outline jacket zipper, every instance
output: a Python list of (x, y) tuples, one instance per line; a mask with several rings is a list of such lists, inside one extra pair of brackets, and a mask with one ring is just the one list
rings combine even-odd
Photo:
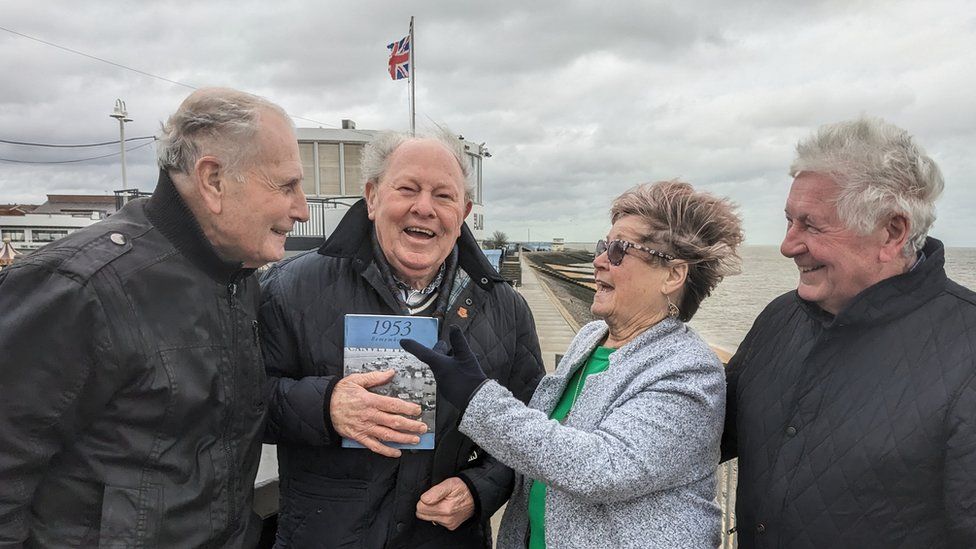
[(228, 469), (227, 474), (228, 514), (228, 521), (231, 526), (236, 528), (238, 521), (238, 515), (236, 507), (237, 487), (236, 469), (230, 445), (230, 438), (233, 434), (235, 421), (234, 412), (234, 403), (238, 398), (238, 387), (236, 381), (235, 360), (238, 344), (238, 334), (236, 318), (236, 298), (238, 290), (238, 283), (234, 281), (227, 285), (230, 322), (232, 334), (232, 341), (229, 355), (231, 360), (231, 378), (229, 382), (232, 387), (232, 395), (228, 402), (228, 421), (227, 430), (224, 434), (224, 446)]

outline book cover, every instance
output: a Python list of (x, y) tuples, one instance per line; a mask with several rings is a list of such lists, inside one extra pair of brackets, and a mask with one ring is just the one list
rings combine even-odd
[[(420, 404), (422, 410), (420, 420), (427, 425), (428, 431), (421, 436), (419, 444), (384, 443), (389, 446), (401, 449), (433, 449), (435, 440), (436, 384), (433, 374), (427, 365), (401, 348), (398, 342), (404, 338), (411, 338), (431, 348), (437, 341), (439, 320), (429, 317), (384, 315), (346, 315), (344, 329), (344, 375), (394, 369), (396, 374), (390, 383), (370, 388), (372, 392)], [(342, 446), (348, 448), (364, 448), (357, 442), (343, 437)]]

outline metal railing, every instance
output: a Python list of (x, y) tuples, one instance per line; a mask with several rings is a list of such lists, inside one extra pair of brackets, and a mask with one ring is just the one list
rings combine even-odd
[(735, 528), (735, 509), (737, 478), (738, 467), (737, 460), (730, 460), (720, 465), (717, 474), (718, 479), (717, 496), (722, 513), (722, 549), (737, 549), (737, 536), (733, 529)]
[(116, 211), (121, 210), (123, 206), (131, 200), (143, 197), (148, 197), (153, 194), (150, 192), (141, 191), (138, 189), (133, 188), (129, 189), (123, 189), (114, 191), (115, 199)]
[(350, 207), (357, 201), (363, 197), (360, 196), (339, 196), (325, 198), (307, 197), (309, 212), (309, 221), (296, 223), (288, 236), (297, 237), (327, 237), (330, 231), (327, 222), (327, 212)]

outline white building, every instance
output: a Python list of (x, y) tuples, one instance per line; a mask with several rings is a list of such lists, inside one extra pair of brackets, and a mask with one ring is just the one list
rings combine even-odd
[[(363, 147), (379, 132), (374, 130), (358, 130), (352, 121), (343, 120), (343, 127), (339, 129), (317, 128), (296, 128), (305, 178), (303, 185), (309, 202), (310, 218), (307, 223), (297, 225), (289, 237), (288, 250), (309, 249), (320, 245), (323, 238), (332, 232), (347, 209), (361, 197), (363, 184), (360, 168)], [(478, 242), (484, 239), (484, 219), (482, 173), (482, 161), (491, 155), (484, 146), (465, 140), (459, 136), (466, 150), (474, 187), (472, 214), (465, 220)]]
[(87, 226), (99, 220), (98, 218), (84, 217), (78, 217), (62, 214), (37, 214), (32, 213), (21, 216), (0, 216), (0, 239), (10, 239), (10, 244), (19, 251), (24, 252), (33, 251), (70, 233)]
[(9, 239), (12, 246), (20, 252), (30, 252), (86, 226), (90, 225), (116, 212), (116, 200), (115, 196), (97, 195), (48, 195), (47, 202), (24, 213), (10, 209), (7, 213), (16, 215), (0, 215), (0, 240)]
[[(318, 247), (335, 228), (348, 208), (361, 197), (363, 184), (360, 168), (363, 147), (379, 132), (372, 130), (358, 130), (352, 121), (344, 120), (342, 129), (296, 128), (304, 176), (303, 186), (309, 202), (310, 218), (308, 222), (297, 224), (289, 236), (286, 247), (290, 252)], [(25, 214), (9, 209), (8, 213), (17, 215), (0, 215), (0, 239), (9, 238), (16, 250), (29, 252), (111, 215), (128, 200), (146, 195), (135, 189), (115, 191), (115, 195), (48, 195), (48, 201)], [(491, 155), (483, 145), (468, 141), (458, 136), (464, 146), (474, 188), (472, 212), (466, 221), (476, 240), (484, 241), (484, 222), (482, 162)]]

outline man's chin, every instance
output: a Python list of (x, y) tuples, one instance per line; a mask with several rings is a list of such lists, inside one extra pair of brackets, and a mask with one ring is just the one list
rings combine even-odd
[(282, 249), (275, 250), (263, 255), (262, 257), (252, 258), (246, 259), (243, 263), (243, 268), (259, 268), (267, 264), (276, 262), (282, 260), (285, 255), (285, 251), (283, 247)]
[(824, 299), (824, 295), (815, 287), (806, 286), (802, 284), (798, 286), (797, 291), (799, 297), (804, 300), (819, 305)]
[(397, 262), (403, 269), (413, 272), (421, 272), (433, 269), (439, 268), (441, 264), (447, 258), (439, 258), (432, 249), (410, 252), (403, 254), (398, 254), (396, 258)]

